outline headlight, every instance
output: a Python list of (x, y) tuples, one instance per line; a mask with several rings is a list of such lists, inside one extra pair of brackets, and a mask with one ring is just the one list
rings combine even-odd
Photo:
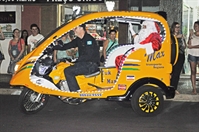
[(14, 68), (15, 73), (18, 69), (19, 67), (19, 66), (17, 63)]
[(41, 64), (40, 66), (39, 64), (39, 74), (41, 75), (45, 75), (46, 72), (50, 66), (45, 66)]

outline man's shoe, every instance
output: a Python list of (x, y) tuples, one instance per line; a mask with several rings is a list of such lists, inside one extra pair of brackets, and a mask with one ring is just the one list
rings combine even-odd
[(72, 105), (77, 105), (86, 101), (86, 99), (78, 98), (71, 98), (73, 99), (68, 99), (68, 103)]

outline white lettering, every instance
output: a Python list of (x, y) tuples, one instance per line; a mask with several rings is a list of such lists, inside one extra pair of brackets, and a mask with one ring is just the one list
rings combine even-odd
[(100, 93), (94, 93), (92, 94), (80, 94), (81, 97), (92, 96), (98, 97), (103, 95)]
[[(16, 0), (18, 2), (35, 2), (37, 0)], [(7, 0), (5, 1), (10, 1), (14, 2), (15, 0)]]
[(63, 1), (64, 4), (69, 3), (88, 3), (97, 2), (95, 3), (99, 2), (100, 2), (100, 3), (104, 1), (105, 0), (40, 0), (42, 1), (38, 0), (0, 0), (1, 3), (10, 3), (11, 2), (17, 4), (19, 1), (19, 3), (22, 2), (26, 3), (24, 2), (30, 3), (28, 2), (33, 3), (31, 2), (37, 3), (41, 3), (39, 4), (46, 3), (62, 3)]

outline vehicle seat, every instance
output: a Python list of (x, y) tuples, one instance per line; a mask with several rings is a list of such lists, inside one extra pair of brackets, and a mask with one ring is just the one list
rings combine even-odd
[(83, 75), (87, 78), (99, 75), (100, 73), (100, 71), (97, 71), (91, 74), (85, 75)]

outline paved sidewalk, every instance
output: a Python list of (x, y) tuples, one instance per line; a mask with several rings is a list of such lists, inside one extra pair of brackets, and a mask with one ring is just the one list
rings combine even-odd
[[(193, 95), (191, 94), (192, 92), (192, 88), (190, 79), (186, 76), (181, 76), (181, 78), (179, 82), (178, 89), (178, 90), (180, 94), (175, 96), (175, 98), (174, 99), (170, 99), (168, 100), (176, 101), (193, 102), (199, 102), (199, 82), (198, 80), (196, 84), (197, 86), (197, 90), (198, 94), (197, 95)], [(11, 95), (20, 95), (22, 89), (21, 89), (18, 87), (10, 88), (9, 81), (11, 77), (11, 75), (5, 74), (0, 74), (0, 94)]]
[(199, 102), (199, 95), (195, 95), (183, 94), (178, 94), (180, 95), (175, 95), (175, 98), (173, 99), (168, 99), (174, 101), (188, 102)]
[(0, 88), (0, 94), (3, 95), (20, 95), (22, 90), (23, 89), (19, 89), (5, 88)]

